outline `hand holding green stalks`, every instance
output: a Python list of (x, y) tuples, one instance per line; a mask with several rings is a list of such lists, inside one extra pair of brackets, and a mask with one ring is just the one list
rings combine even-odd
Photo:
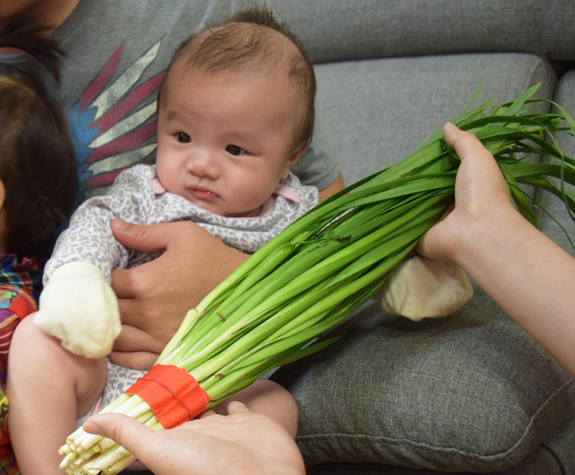
[[(413, 250), (425, 232), (430, 229), (453, 200), (455, 177), (460, 161), (444, 142), (440, 130), (411, 155), (402, 161), (351, 186), (315, 207), (255, 253), (201, 302), (197, 308), (188, 312), (179, 330), (160, 356), (157, 364), (178, 366), (189, 372), (211, 398), (208, 407), (215, 405), (245, 387), (274, 367), (288, 363), (327, 346), (332, 339), (306, 347), (320, 334), (339, 323), (370, 298), (398, 262)], [(510, 196), (524, 216), (535, 225), (534, 201), (520, 188), (520, 184), (533, 185), (551, 192), (564, 201), (572, 217), (575, 204), (573, 193), (565, 190), (565, 182), (575, 184), (575, 161), (544, 140), (544, 135), (565, 131), (575, 132), (575, 120), (561, 108), (559, 114), (529, 113), (524, 106), (539, 101), (531, 99), (537, 88), (533, 87), (512, 103), (489, 109), (490, 101), (453, 119), (455, 125), (476, 135), (497, 160), (507, 183)], [(134, 456), (107, 439), (87, 434), (81, 428), (69, 437), (61, 452), (65, 456), (61, 469), (80, 474), (116, 473), (134, 461)], [(150, 408), (140, 397), (124, 394), (104, 410), (125, 413), (154, 429), (163, 429)], [(533, 153), (553, 158), (557, 163), (528, 163), (522, 158)]]

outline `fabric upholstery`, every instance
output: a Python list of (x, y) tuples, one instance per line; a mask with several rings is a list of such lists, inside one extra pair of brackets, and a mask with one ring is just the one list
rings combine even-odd
[(346, 183), (352, 183), (406, 157), (448, 121), (464, 111), (472, 99), (478, 86), (483, 82), (483, 91), (476, 106), (491, 97), (498, 105), (512, 100), (529, 87), (541, 82), (538, 97), (552, 99), (556, 80), (547, 62), (537, 56), (512, 54), (485, 54), (481, 55), (456, 55), (416, 58), (399, 58), (337, 63), (316, 66), (318, 89), (316, 104), (318, 125), (331, 137), (333, 150), (339, 161)]
[(477, 287), (475, 297), (451, 317), (416, 323), (401, 318), (382, 315), (376, 304), (360, 313), (360, 317), (347, 324), (352, 329), (342, 340), (318, 354), (280, 370), (272, 377), (289, 389), (296, 398), (300, 412), (298, 443), (309, 466), (330, 461), (349, 462), (353, 461), (372, 462), (448, 471), (493, 472), (510, 469), (517, 465), (575, 414), (575, 383), (557, 363), (499, 309), (500, 308)]
[(308, 47), (315, 62), (331, 62), (386, 57), (433, 55), (486, 52), (527, 52), (554, 59), (572, 59), (575, 55), (575, 30), (572, 26), (572, 20), (575, 14), (575, 4), (570, 0), (479, 0), (463, 2), (456, 0), (355, 0), (273, 0), (270, 2), (283, 19), (301, 38)]

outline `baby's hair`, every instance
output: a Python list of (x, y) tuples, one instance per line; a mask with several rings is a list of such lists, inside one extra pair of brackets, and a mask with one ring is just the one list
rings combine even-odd
[(0, 62), (0, 179), (4, 185), (6, 194), (3, 206), (7, 213), (7, 228), (6, 245), (8, 252), (22, 256), (44, 257), (59, 226), (64, 223), (71, 213), (78, 184), (77, 170), (74, 153), (65, 118), (48, 94), (38, 67), (38, 63), (58, 81), (59, 60), (64, 53), (55, 42), (39, 35), (46, 29), (27, 17), (19, 15), (0, 24), (0, 47), (14, 48), (28, 54), (27, 58), (10, 59)]
[(303, 92), (307, 105), (306, 116), (297, 135), (297, 144), (312, 138), (315, 114), (314, 101), (316, 90), (316, 80), (311, 58), (300, 39), (278, 20), (272, 12), (264, 8), (254, 8), (236, 14), (228, 20), (205, 30), (210, 32), (209, 36), (199, 42), (195, 41), (202, 32), (191, 36), (181, 44), (171, 61), (164, 79), (164, 83), (171, 67), (177, 60), (186, 54), (188, 63), (197, 69), (207, 72), (234, 71), (244, 70), (262, 65), (273, 65), (282, 59), (270, 45), (270, 32), (263, 28), (254, 28), (247, 30), (241, 26), (246, 23), (270, 28), (288, 38), (297, 48), (300, 54), (292, 54), (289, 60), (289, 77), (296, 82)]

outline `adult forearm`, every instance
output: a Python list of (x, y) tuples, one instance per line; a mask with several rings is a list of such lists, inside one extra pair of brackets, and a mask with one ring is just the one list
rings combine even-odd
[(575, 340), (575, 296), (572, 291), (575, 283), (575, 260), (522, 217), (511, 205), (503, 176), (495, 160), (474, 135), (460, 130), (451, 124), (446, 124), (443, 130), (446, 141), (456, 152), (461, 159), (456, 181), (454, 210), (426, 233), (418, 247), (419, 252), (433, 260), (454, 262), (462, 267), (499, 305), (575, 376), (575, 352), (572, 347)]
[(465, 230), (464, 244), (458, 250), (455, 259), (486, 292), (516, 321), (573, 374), (575, 374), (575, 295), (572, 290), (575, 286), (575, 260), (514, 211), (491, 215), (489, 222), (482, 223), (470, 221)]

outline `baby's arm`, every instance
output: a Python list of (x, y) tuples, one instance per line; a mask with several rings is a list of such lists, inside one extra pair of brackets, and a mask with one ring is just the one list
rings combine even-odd
[(126, 176), (118, 179), (118, 184), (105, 196), (92, 198), (83, 204), (73, 216), (69, 227), (59, 238), (53, 255), (46, 266), (44, 278), (45, 288), (40, 297), (40, 310), (36, 318), (37, 325), (48, 333), (61, 340), (63, 346), (73, 353), (92, 358), (104, 356), (110, 352), (114, 341), (121, 329), (119, 311), (116, 297), (110, 285), (111, 279), (111, 269), (119, 265), (125, 268), (128, 253), (114, 238), (110, 229), (110, 220), (117, 216), (126, 217), (123, 213), (130, 212), (131, 219), (139, 213), (131, 198), (130, 183), (126, 186)]
[(113, 247), (107, 238), (105, 229), (110, 218), (110, 212), (105, 212), (87, 202), (74, 216), (68, 229), (60, 237), (53, 255), (46, 266), (44, 278), (44, 289), (40, 297), (40, 309), (35, 320), (36, 324), (46, 332), (60, 340), (63, 347), (75, 354), (93, 358), (104, 356), (110, 352), (114, 340), (120, 332), (121, 327), (117, 300), (109, 284), (110, 278), (110, 264), (106, 256), (114, 255), (111, 251)]
[(575, 260), (568, 254), (525, 220), (511, 205), (501, 172), (492, 156), (473, 135), (459, 130), (449, 123), (444, 130), (446, 140), (462, 159), (456, 182), (456, 205), (454, 211), (426, 234), (420, 245), (420, 252), (427, 257), (436, 260), (455, 262), (466, 270), (473, 279), (514, 319), (575, 376), (575, 296), (572, 290), (575, 286)]

